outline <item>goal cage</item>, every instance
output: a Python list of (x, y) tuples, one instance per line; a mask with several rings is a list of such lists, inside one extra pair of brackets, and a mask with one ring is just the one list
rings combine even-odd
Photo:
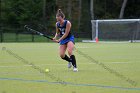
[(92, 26), (92, 42), (105, 41), (120, 41), (118, 42), (122, 41), (125, 42), (123, 41), (136, 42), (140, 42), (140, 19), (117, 19), (115, 20), (91, 20)]

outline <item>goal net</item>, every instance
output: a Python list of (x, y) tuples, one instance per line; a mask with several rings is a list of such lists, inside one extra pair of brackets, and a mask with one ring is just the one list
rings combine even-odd
[(140, 42), (140, 19), (118, 19), (116, 20), (91, 20), (92, 26), (92, 41), (98, 42), (98, 40), (103, 41), (123, 41), (136, 42)]

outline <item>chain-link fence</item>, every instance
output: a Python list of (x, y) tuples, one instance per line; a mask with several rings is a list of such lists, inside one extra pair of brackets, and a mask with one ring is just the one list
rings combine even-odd
[[(52, 41), (43, 37), (30, 32), (25, 29), (24, 30), (24, 25), (20, 26), (21, 25), (13, 25), (10, 27), (9, 27), (5, 25), (4, 27), (4, 24), (1, 28), (0, 33), (0, 42), (50, 42)], [(89, 33), (81, 32), (77, 32), (73, 30), (72, 33), (75, 37), (75, 41), (78, 42), (82, 41), (84, 39), (91, 39), (91, 34)], [(54, 37), (55, 33), (55, 29), (46, 29), (42, 30), (38, 30), (44, 33), (45, 34), (46, 34), (51, 37)]]

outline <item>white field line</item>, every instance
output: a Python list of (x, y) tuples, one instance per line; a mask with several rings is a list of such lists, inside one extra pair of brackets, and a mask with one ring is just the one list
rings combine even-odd
[(117, 42), (113, 41), (115, 42), (111, 41), (99, 41), (99, 43), (109, 43), (107, 44), (115, 43), (113, 44), (117, 43), (115, 44), (119, 43), (117, 44), (126, 43), (131, 43), (128, 41), (115, 41)]
[[(27, 67), (31, 67), (33, 65), (29, 65), (15, 66), (2, 66), (1, 64), (0, 68), (14, 68)], [(123, 64), (136, 63), (134, 62), (104, 62), (105, 65), (106, 63), (109, 64)], [(42, 64), (38, 65), (35, 66), (47, 66), (48, 65), (57, 66), (68, 65), (66, 64)], [(78, 65), (91, 65), (96, 63), (78, 63)]]

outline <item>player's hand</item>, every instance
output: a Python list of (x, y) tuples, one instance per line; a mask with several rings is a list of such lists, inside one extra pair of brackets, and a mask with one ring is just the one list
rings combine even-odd
[(56, 40), (56, 37), (54, 37), (53, 40)]
[(57, 43), (61, 42), (59, 40), (55, 40), (56, 44)]
[(56, 37), (54, 37), (52, 41), (56, 42)]
[(53, 39), (54, 42), (59, 43), (61, 41), (59, 40)]

